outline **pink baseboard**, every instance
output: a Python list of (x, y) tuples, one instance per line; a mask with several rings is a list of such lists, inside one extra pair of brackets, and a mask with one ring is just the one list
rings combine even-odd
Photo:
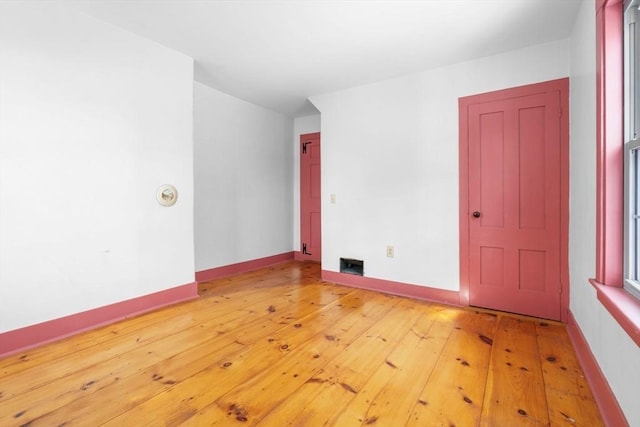
[(203, 282), (223, 278), (271, 266), (294, 259), (294, 252), (287, 252), (280, 254), (271, 256), (233, 264), (196, 272), (196, 280), (199, 282)]
[(86, 331), (110, 324), (173, 304), (197, 298), (198, 294), (197, 282), (187, 284), (151, 294), (127, 300), (44, 322), (5, 332), (0, 334), (0, 358), (14, 354), (77, 334)]
[(621, 427), (629, 425), (620, 406), (596, 360), (573, 314), (569, 310), (569, 317), (567, 327), (569, 336), (577, 355), (578, 359), (587, 379), (606, 426), (613, 427)]
[(363, 289), (372, 290), (389, 294), (408, 297), (456, 306), (461, 306), (459, 292), (432, 288), (368, 277), (330, 271), (322, 270), (322, 279), (326, 281)]

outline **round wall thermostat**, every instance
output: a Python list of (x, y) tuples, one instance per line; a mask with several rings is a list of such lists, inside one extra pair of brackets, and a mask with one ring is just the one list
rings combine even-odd
[(156, 194), (156, 198), (158, 202), (161, 206), (168, 207), (173, 206), (176, 202), (178, 197), (178, 193), (175, 187), (168, 184), (166, 184), (159, 187)]

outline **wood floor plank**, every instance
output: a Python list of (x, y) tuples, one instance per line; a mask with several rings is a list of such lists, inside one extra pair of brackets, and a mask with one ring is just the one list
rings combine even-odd
[(450, 321), (453, 327), (450, 335), (424, 388), (420, 393), (407, 424), (412, 426), (437, 425), (477, 426), (479, 424), (492, 348), (492, 343), (496, 325), (497, 316), (467, 310), (459, 312), (459, 315)]
[[(289, 357), (281, 359), (270, 368), (232, 389), (207, 407), (199, 411), (186, 425), (200, 425), (212, 422), (224, 424), (235, 421), (238, 417), (245, 418), (251, 422), (259, 421), (274, 408), (288, 398), (307, 382), (313, 379), (314, 375), (337, 356), (372, 325), (388, 313), (399, 301), (392, 297), (379, 295), (368, 299), (355, 311), (349, 311), (302, 345), (294, 345)], [(362, 302), (362, 294), (358, 297)]]
[(384, 322), (378, 321), (343, 351), (338, 358), (331, 360), (298, 389), (295, 394), (290, 396), (280, 405), (272, 410), (262, 421), (267, 425), (274, 425), (285, 420), (292, 425), (321, 425), (326, 419), (327, 415), (341, 410), (360, 392), (367, 381), (385, 361), (417, 319), (428, 311), (428, 305), (418, 305), (408, 300), (402, 300), (399, 304), (384, 317)]
[[(360, 314), (350, 311), (345, 313), (343, 307), (336, 303), (322, 308), (311, 314), (296, 318), (295, 322), (268, 335), (262, 340), (254, 345), (234, 354), (229, 354), (219, 360), (213, 368), (203, 371), (196, 377), (192, 377), (178, 383), (165, 393), (161, 394), (112, 420), (104, 425), (117, 425), (138, 419), (144, 414), (152, 414), (153, 419), (164, 420), (173, 424), (187, 420), (200, 409), (215, 401), (228, 391), (249, 381), (266, 370), (273, 371), (272, 367), (282, 359), (288, 358), (294, 349), (321, 333), (324, 339), (325, 330), (336, 324), (336, 319), (340, 318), (340, 322), (351, 322), (350, 317), (361, 318)], [(359, 303), (361, 291), (354, 291), (342, 296), (339, 301), (342, 305)], [(387, 296), (384, 301), (364, 307), (364, 312), (386, 310)], [(211, 418), (206, 423), (212, 423), (216, 421)], [(226, 415), (228, 406), (223, 409)], [(210, 387), (215, 383), (218, 387)]]
[(507, 316), (499, 316), (495, 335), (492, 342), (492, 352), (480, 425), (485, 426), (522, 426), (549, 425), (549, 420), (540, 359), (534, 322), (528, 320), (524, 320)]
[(283, 283), (299, 284), (310, 277), (317, 280), (317, 273), (320, 266), (316, 263), (306, 263), (306, 265), (301, 265), (297, 264), (295, 269), (291, 269), (292, 262), (286, 262), (274, 266), (247, 272), (218, 279), (199, 282), (198, 289), (200, 293), (210, 294), (214, 295), (230, 291), (234, 293), (240, 288), (253, 289), (260, 289)]
[(598, 427), (604, 425), (585, 377), (574, 352), (569, 343), (569, 339), (565, 326), (537, 320), (536, 329), (542, 364), (542, 368), (551, 426), (564, 426), (568, 425)]
[(38, 365), (44, 361), (64, 357), (82, 350), (106, 343), (129, 331), (137, 331), (155, 323), (166, 321), (166, 315), (164, 310), (171, 310), (173, 316), (180, 322), (180, 315), (188, 316), (192, 309), (189, 304), (179, 304), (169, 308), (155, 311), (146, 315), (132, 318), (127, 322), (120, 322), (77, 335), (51, 344), (24, 351), (0, 360), (0, 381), (8, 376)]
[(453, 325), (448, 319), (443, 321), (436, 310), (429, 310), (426, 316), (421, 316), (407, 332), (403, 339), (346, 407), (330, 420), (330, 425), (347, 426), (359, 426), (363, 424), (388, 425), (404, 425), (414, 407), (416, 397), (423, 388), (452, 330)]
[[(224, 303), (227, 309), (238, 308), (263, 303), (271, 297), (290, 293), (294, 295), (299, 292), (320, 292), (320, 288), (316, 288), (312, 291), (304, 285), (318, 281), (308, 277), (304, 282), (297, 281), (290, 283), (285, 279), (273, 278), (269, 281), (264, 281), (258, 288), (262, 290), (260, 293), (256, 292), (256, 284), (250, 289), (233, 292), (232, 297), (223, 293), (184, 304), (180, 304), (130, 319), (126, 322), (120, 322), (106, 327), (46, 346), (26, 351), (0, 360), (0, 381), (8, 376), (28, 369), (32, 366), (37, 366), (41, 361), (54, 359), (59, 361), (67, 357), (77, 356), (84, 350), (100, 345), (106, 346), (123, 339), (148, 331), (151, 327), (159, 325), (169, 334), (172, 329), (177, 331), (188, 328), (202, 320), (201, 316), (209, 319), (213, 313), (209, 310), (205, 310), (211, 305)], [(171, 314), (171, 322), (167, 325), (167, 309)], [(144, 339), (137, 335), (135, 340)], [(286, 287), (278, 286), (286, 282)]]
[(563, 325), (485, 310), (460, 309), (331, 284), (320, 280), (320, 264), (292, 262), (209, 282), (200, 287), (201, 298), (149, 313), (0, 360), (0, 425), (5, 426), (207, 426), (211, 425), (310, 426), (322, 425), (429, 426), (467, 426), (576, 425), (601, 426), (602, 422)]
[[(3, 400), (3, 407), (7, 408), (8, 414), (22, 413), (25, 420), (39, 419), (39, 423), (50, 422), (51, 417), (43, 415), (65, 405), (78, 409), (75, 417), (80, 417), (85, 413), (86, 401), (91, 400), (95, 392), (105, 397), (113, 393), (115, 399), (102, 407), (107, 410), (112, 401), (117, 405), (122, 405), (122, 399), (117, 399), (119, 393), (118, 389), (125, 384), (133, 386), (128, 379), (129, 375), (138, 374), (139, 383), (134, 386), (138, 389), (149, 385), (157, 393), (164, 391), (166, 382), (177, 380), (167, 378), (159, 382), (158, 366), (180, 354), (181, 363), (189, 363), (190, 373), (201, 361), (197, 359), (201, 352), (198, 347), (210, 345), (219, 350), (232, 345), (241, 337), (246, 343), (239, 346), (236, 350), (252, 344), (256, 340), (287, 323), (286, 318), (294, 316), (299, 309), (294, 309), (270, 312), (266, 301), (260, 301), (254, 306), (255, 310), (230, 311), (223, 316), (214, 316), (210, 323), (202, 322), (198, 328), (191, 328), (175, 337), (155, 331), (160, 338), (153, 342), (147, 342), (132, 350), (116, 356), (97, 365), (93, 364), (78, 372), (65, 372), (66, 366), (52, 365), (62, 372), (50, 372), (50, 376), (55, 377), (67, 385), (59, 394), (52, 396), (44, 387), (40, 392), (36, 390), (25, 398), (26, 394), (22, 393), (20, 398)], [(289, 295), (284, 293), (280, 299), (272, 297), (269, 301), (280, 307), (289, 305)], [(17, 384), (28, 387), (30, 383), (28, 377), (14, 381)], [(265, 318), (266, 327), (258, 330), (253, 325)], [(310, 304), (320, 300), (313, 292), (307, 299)], [(30, 375), (28, 371), (15, 376)], [(88, 416), (95, 417), (95, 413), (87, 412)], [(298, 303), (305, 302), (303, 297)], [(0, 415), (0, 424), (4, 421)], [(112, 386), (110, 390), (103, 389)], [(338, 298), (336, 293), (334, 300)]]
[[(78, 351), (70, 351), (62, 356), (56, 352), (52, 352), (48, 370), (40, 375), (35, 376), (27, 369), (5, 375), (0, 380), (15, 386), (3, 389), (2, 402), (26, 391), (40, 387), (59, 378), (68, 376), (88, 367), (103, 364), (106, 360), (123, 355), (159, 340), (166, 340), (172, 335), (177, 334), (177, 339), (189, 342), (193, 335), (203, 337), (201, 330), (208, 329), (211, 325), (220, 323), (227, 324), (236, 319), (248, 321), (251, 317), (268, 315), (268, 308), (276, 302), (289, 305), (291, 300), (296, 300), (301, 297), (290, 297), (288, 292), (275, 289), (272, 294), (265, 293), (262, 298), (254, 298), (250, 299), (243, 297), (223, 300), (226, 306), (224, 313), (214, 310), (221, 300), (204, 298), (192, 307), (198, 311), (189, 315), (182, 315), (150, 324), (140, 317), (126, 322), (135, 324), (139, 321), (145, 325), (144, 329), (118, 333), (116, 337), (101, 343), (101, 351), (97, 352), (91, 347)], [(310, 286), (306, 294), (311, 301), (315, 301), (323, 288), (319, 286)], [(148, 358), (152, 358), (159, 352), (149, 353)], [(174, 343), (171, 347), (178, 347), (178, 343)]]

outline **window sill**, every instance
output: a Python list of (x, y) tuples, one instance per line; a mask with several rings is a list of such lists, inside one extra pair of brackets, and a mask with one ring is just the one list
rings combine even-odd
[(608, 286), (598, 282), (594, 279), (588, 279), (597, 291), (597, 295), (598, 299), (636, 344), (640, 347), (640, 300), (634, 297), (621, 287)]

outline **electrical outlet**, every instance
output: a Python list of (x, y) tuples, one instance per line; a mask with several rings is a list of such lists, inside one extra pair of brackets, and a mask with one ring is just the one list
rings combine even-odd
[(393, 258), (394, 256), (394, 246), (390, 245), (388, 245), (386, 249), (386, 256), (390, 258)]

